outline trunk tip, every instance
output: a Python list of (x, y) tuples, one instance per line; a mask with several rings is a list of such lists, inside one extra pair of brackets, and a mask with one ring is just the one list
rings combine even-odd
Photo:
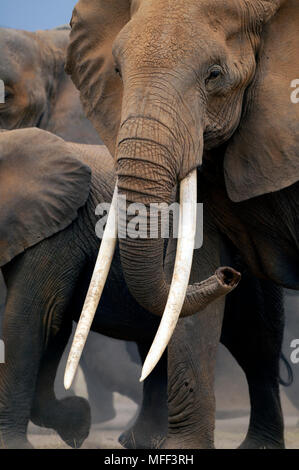
[(216, 275), (224, 287), (233, 288), (237, 286), (241, 278), (241, 273), (230, 267), (222, 267), (218, 269), (217, 268)]

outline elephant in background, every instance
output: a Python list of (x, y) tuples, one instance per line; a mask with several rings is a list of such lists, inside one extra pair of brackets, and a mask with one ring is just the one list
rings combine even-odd
[[(261, 296), (273, 288), (272, 282), (284, 287), (299, 289), (298, 214), (298, 136), (299, 108), (290, 101), (290, 83), (299, 73), (299, 66), (296, 41), (299, 15), (299, 3), (295, 0), (249, 0), (245, 2), (209, 0), (112, 0), (108, 3), (100, 0), (80, 0), (73, 11), (66, 69), (80, 93), (85, 111), (115, 159), (119, 193), (129, 203), (142, 203), (148, 207), (153, 203), (173, 203), (176, 185), (185, 187), (201, 168), (197, 191), (193, 189), (192, 198), (205, 204), (206, 245), (201, 253), (193, 258), (193, 269), (199, 268), (195, 276), (191, 275), (181, 313), (183, 317), (199, 310), (200, 300), (196, 284), (211, 274), (220, 263), (219, 239), (226, 244), (225, 254), (238, 249), (243, 273), (256, 276), (264, 286), (258, 291)], [(280, 316), (277, 322), (266, 299), (262, 315), (246, 332), (252, 336), (252, 355), (256, 360), (249, 364), (247, 355), (242, 356), (241, 338), (235, 332), (240, 330), (227, 328), (227, 318), (222, 328), (223, 303), (213, 304), (214, 312), (205, 324), (205, 314), (180, 321), (168, 348), (168, 373), (176, 379), (168, 381), (169, 430), (165, 446), (172, 448), (191, 448), (212, 447), (214, 426), (213, 369), (219, 339), (230, 342), (230, 350), (239, 356), (239, 362), (246, 371), (252, 403), (259, 390), (263, 398), (252, 404), (252, 418), (244, 447), (283, 447), (282, 421), (277, 378), (278, 363), (270, 359), (273, 353), (277, 360), (281, 345), (283, 322)], [(161, 315), (167, 302), (171, 278), (163, 257), (163, 238), (158, 236), (154, 239), (119, 239), (119, 247), (124, 276), (130, 292), (140, 305), (153, 313)], [(200, 384), (201, 397), (195, 398), (198, 406), (188, 407), (187, 393), (176, 395), (178, 385), (189, 388), (191, 384)], [(196, 341), (198, 345), (195, 360), (186, 346)], [(255, 366), (259, 356), (269, 363), (266, 370)], [(281, 288), (277, 287), (276, 300), (281, 305)], [(202, 370), (192, 369), (192, 361), (201, 364)], [(179, 425), (184, 428), (185, 439), (179, 438)], [(267, 328), (267, 335), (262, 337), (260, 324)], [(241, 321), (233, 312), (232, 323)], [(208, 253), (219, 253), (207, 261)], [(230, 258), (225, 264), (235, 266)], [(149, 226), (145, 215), (142, 224)], [(283, 68), (278, 61), (284, 56)], [(266, 414), (272, 418), (270, 427)], [(240, 303), (237, 312), (245, 308)], [(160, 352), (167, 345), (164, 340)]]
[[(82, 107), (79, 94), (69, 77), (64, 71), (66, 50), (68, 44), (70, 28), (66, 26), (46, 31), (29, 32), (18, 30), (0, 28), (0, 78), (5, 82), (5, 103), (0, 105), (0, 128), (11, 129), (30, 127), (36, 127), (47, 130), (69, 141), (90, 144), (101, 145), (101, 139), (91, 123), (85, 116)], [(99, 338), (91, 335), (87, 343), (87, 349), (84, 353), (81, 365), (86, 380), (89, 398), (92, 410), (92, 416), (94, 423), (112, 419), (115, 415), (112, 392), (118, 392), (126, 395), (138, 404), (141, 404), (141, 388), (138, 382), (139, 368), (130, 361), (125, 368), (126, 346), (120, 342), (113, 344), (115, 354), (111, 355), (111, 341), (106, 337)], [(101, 375), (96, 375), (89, 368), (91, 351), (95, 350), (97, 341), (101, 341), (98, 347), (98, 368), (102, 367)], [(122, 361), (123, 369), (129, 379), (129, 386), (122, 375), (116, 373), (112, 366), (116, 360)], [(1, 276), (0, 281), (0, 312), (2, 312), (5, 298), (5, 287)], [(56, 391), (60, 397), (68, 395), (58, 380)], [(109, 358), (111, 362), (103, 360), (103, 349), (110, 350)]]
[[(73, 320), (78, 320), (96, 259), (99, 242), (94, 230), (97, 220), (95, 209), (99, 203), (111, 200), (115, 178), (113, 161), (106, 148), (68, 143), (49, 133), (35, 128), (0, 132), (1, 200), (6, 202), (0, 208), (0, 225), (1, 265), (8, 289), (3, 325), (3, 336), (6, 347), (6, 363), (0, 366), (0, 428), (4, 446), (18, 448), (29, 446), (26, 435), (28, 421), (55, 429), (66, 443), (78, 448), (88, 435), (90, 423), (89, 407), (83, 398), (70, 397), (58, 401), (54, 393), (54, 382), (59, 362), (71, 332)], [(193, 443), (194, 436), (189, 427), (185, 430), (169, 414), (167, 399), (167, 387), (169, 383), (177, 406), (181, 406), (183, 420), (186, 413), (196, 413), (198, 419), (193, 424), (197, 433), (201, 428), (201, 447), (211, 447), (208, 425), (212, 419), (210, 408), (214, 401), (212, 373), (216, 356), (214, 352), (218, 330), (212, 336), (210, 331), (215, 325), (221, 329), (224, 297), (211, 303), (201, 315), (180, 320), (173, 347), (180, 362), (180, 368), (173, 369), (172, 362), (177, 358), (164, 354), (154, 372), (145, 380), (141, 412), (133, 427), (121, 436), (121, 442), (125, 447), (150, 448), (156, 447), (164, 441), (169, 427), (177, 432), (177, 440), (183, 448)], [(243, 269), (243, 277), (239, 286), (226, 299), (221, 340), (231, 351), (247, 375), (252, 403), (252, 416), (248, 436), (243, 446), (283, 447), (283, 436), (278, 389), (278, 367), (283, 325), (283, 313), (280, 290), (270, 283), (259, 281)], [(119, 339), (136, 342), (143, 362), (155, 335), (160, 319), (139, 305), (129, 291), (124, 278), (117, 248), (101, 301), (92, 326), (93, 331)], [(198, 280), (202, 271), (201, 259), (205, 260), (203, 273), (208, 273), (216, 262), (220, 240), (207, 223), (205, 230), (205, 242), (196, 259), (199, 267), (193, 266), (192, 279)], [(239, 268), (241, 264), (230, 245), (223, 239), (222, 258)], [(173, 256), (168, 248), (165, 260), (166, 270), (172, 271)], [(275, 329), (264, 317), (264, 311), (270, 312), (275, 321)], [(276, 378), (269, 391), (265, 370)], [(251, 374), (252, 369), (261, 377), (258, 389)], [(262, 434), (270, 421), (274, 434)], [(257, 326), (262, 335), (253, 339), (252, 332)], [(260, 418), (259, 411), (260, 405), (267, 412)], [(204, 392), (206, 401), (200, 401)], [(188, 375), (191, 367), (194, 376)], [(209, 221), (209, 212), (204, 217)], [(206, 385), (201, 389), (203, 379)]]
[(66, 51), (69, 39), (70, 28), (66, 26), (50, 30), (33, 32), (12, 29), (0, 28), (0, 77), (5, 85), (5, 103), (0, 105), (0, 127), (9, 130), (27, 127), (36, 127), (47, 130), (67, 140), (74, 142), (99, 145), (102, 143), (98, 134), (89, 120), (85, 117), (80, 100), (79, 94), (64, 70), (66, 55)]

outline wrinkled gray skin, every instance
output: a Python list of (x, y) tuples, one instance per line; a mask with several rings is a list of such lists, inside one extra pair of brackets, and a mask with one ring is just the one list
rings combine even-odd
[[(29, 447), (26, 432), (29, 419), (36, 424), (55, 429), (66, 443), (78, 448), (88, 435), (90, 423), (89, 407), (83, 398), (72, 397), (58, 401), (54, 393), (54, 382), (58, 365), (72, 329), (72, 320), (78, 321), (99, 247), (94, 228), (96, 223), (95, 208), (99, 202), (111, 200), (115, 179), (112, 160), (105, 149), (93, 146), (75, 146), (73, 155), (89, 165), (93, 173), (91, 188), (86, 204), (79, 210), (78, 217), (68, 227), (37, 243), (5, 264), (2, 269), (9, 290), (4, 315), (3, 335), (6, 346), (6, 363), (0, 367), (0, 430), (5, 447)], [(247, 376), (252, 404), (252, 414), (248, 435), (242, 447), (283, 447), (283, 429), (278, 390), (278, 368), (283, 322), (280, 292), (271, 284), (255, 280), (243, 270), (243, 278), (238, 288), (227, 297), (222, 333), (221, 327), (224, 310), (224, 298), (214, 302), (201, 315), (180, 320), (168, 356), (168, 368), (165, 354), (153, 372), (145, 382), (142, 409), (139, 417), (131, 430), (121, 436), (121, 441), (126, 447), (151, 448), (158, 446), (166, 438), (168, 417), (168, 447), (208, 448), (213, 446), (214, 410), (213, 374), (219, 337), (237, 359)], [(140, 307), (129, 292), (120, 267), (119, 249), (117, 249), (102, 298), (92, 327), (94, 331), (119, 339), (136, 342), (143, 362), (155, 333), (160, 319)], [(240, 267), (234, 252), (209, 225), (209, 211), (205, 211), (205, 244), (196, 255), (191, 277), (196, 281), (208, 275), (219, 262), (218, 253), (222, 244), (222, 261)], [(15, 132), (9, 148), (19, 152), (20, 158), (27, 148), (31, 159), (34, 150), (44, 153), (50, 163), (47, 152), (57, 158), (60, 151), (66, 152), (63, 145), (45, 132), (30, 129)], [(174, 251), (170, 240), (165, 261), (166, 270), (169, 277), (172, 270)], [(167, 400), (167, 388), (179, 415), (173, 416)], [(275, 318), (274, 327), (265, 321), (264, 313), (271, 312), (271, 319)], [(35, 172), (41, 159), (41, 155), (36, 155)], [(65, 166), (64, 152), (59, 164)], [(2, 141), (1, 152), (5, 152), (5, 142)], [(256, 328), (262, 335), (252, 335)], [(26, 147), (23, 142), (30, 132)], [(16, 327), (23, 335), (15, 334)], [(81, 191), (86, 191), (85, 181)], [(36, 204), (37, 197), (29, 204)], [(36, 145), (31, 148), (32, 139)], [(47, 194), (52, 191), (49, 185)]]
[[(28, 127), (38, 127), (52, 132), (69, 141), (90, 144), (101, 144), (101, 139), (91, 123), (84, 115), (80, 101), (79, 94), (69, 77), (64, 71), (65, 57), (69, 34), (68, 26), (48, 31), (29, 32), (18, 30), (0, 28), (0, 78), (5, 82), (6, 104), (0, 106), (0, 128), (13, 129)], [(111, 363), (105, 361), (100, 351), (111, 350), (110, 340), (104, 337), (98, 338), (91, 337), (88, 341), (82, 359), (82, 369), (86, 380), (91, 407), (93, 421), (100, 422), (115, 417), (112, 392), (118, 392), (127, 396), (139, 405), (141, 401), (141, 391), (138, 381), (138, 369), (134, 363), (124, 363), (125, 344), (118, 343), (114, 345), (114, 351), (112, 357), (110, 352)], [(101, 341), (98, 358), (98, 371), (102, 370), (100, 374), (95, 374), (89, 369), (90, 357), (97, 341)], [(130, 379), (130, 386), (120, 375), (113, 372), (115, 368), (110, 366), (118, 359), (123, 362), (123, 371)], [(4, 304), (5, 288), (0, 279), (0, 304)], [(68, 396), (61, 385), (57, 387), (58, 397)]]

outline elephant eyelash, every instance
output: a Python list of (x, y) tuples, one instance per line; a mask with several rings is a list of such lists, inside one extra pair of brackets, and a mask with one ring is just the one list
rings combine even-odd
[(122, 78), (121, 70), (120, 70), (118, 66), (115, 66), (115, 72), (118, 76), (119, 75), (120, 78)]

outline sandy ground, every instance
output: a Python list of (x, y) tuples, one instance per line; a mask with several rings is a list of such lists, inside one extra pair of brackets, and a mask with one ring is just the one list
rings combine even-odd
[[(137, 409), (135, 404), (126, 398), (115, 394), (115, 405), (117, 413), (116, 417), (112, 420), (92, 427), (90, 435), (83, 445), (82, 449), (120, 449), (122, 448), (118, 442), (118, 437), (135, 414)], [(230, 449), (237, 448), (242, 441), (246, 433), (249, 416), (239, 418), (220, 420), (216, 420), (216, 447), (222, 449)], [(30, 424), (29, 431), (29, 439), (35, 448), (44, 449), (66, 449), (68, 448), (54, 431), (42, 429)], [(289, 414), (285, 417), (286, 431), (286, 444), (288, 449), (299, 449), (299, 427), (296, 427), (299, 417), (297, 411), (293, 409), (284, 396), (283, 401), (284, 410), (287, 410)]]

